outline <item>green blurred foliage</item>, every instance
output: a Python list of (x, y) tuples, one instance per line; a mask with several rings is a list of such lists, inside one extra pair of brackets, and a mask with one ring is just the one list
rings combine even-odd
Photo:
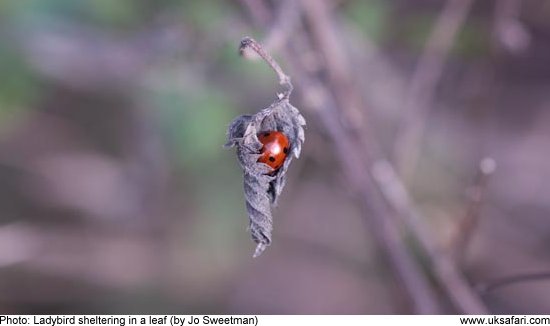
[(23, 59), (22, 55), (7, 42), (0, 42), (0, 70), (3, 78), (0, 90), (0, 128), (5, 128), (23, 116), (25, 112), (31, 108), (34, 101), (39, 95), (39, 83)]
[[(382, 46), (392, 41), (417, 54), (422, 51), (440, 11), (421, 9), (411, 11), (406, 15), (397, 17), (394, 11), (395, 3), (382, 0), (353, 0), (345, 3), (342, 11), (348, 21), (357, 27), (357, 30), (363, 33), (373, 41)], [(470, 59), (475, 59), (488, 54), (490, 47), (490, 28), (487, 21), (475, 17), (470, 17), (462, 27), (451, 51), (452, 56)]]
[(391, 5), (388, 1), (380, 0), (356, 0), (347, 2), (343, 11), (347, 18), (353, 23), (357, 25), (359, 31), (364, 33), (377, 43), (384, 41), (386, 36), (385, 33), (387, 30), (387, 25), (391, 19), (390, 15), (391, 13)]
[[(120, 35), (122, 40), (130, 39), (147, 29), (162, 23), (169, 13), (168, 21), (175, 19), (183, 26), (187, 42), (197, 47), (185, 48), (176, 61), (167, 61), (152, 69), (157, 73), (163, 74), (163, 86), (147, 93), (146, 99), (161, 121), (160, 130), (169, 149), (170, 163), (176, 177), (181, 179), (175, 183), (182, 185), (181, 193), (188, 209), (195, 214), (192, 234), (196, 245), (226, 255), (243, 243), (250, 244), (246, 232), (246, 213), (243, 205), (241, 172), (233, 151), (223, 149), (226, 127), (236, 115), (242, 113), (235, 105), (235, 96), (226, 92), (215, 79), (219, 76), (238, 76), (256, 84), (260, 88), (275, 84), (271, 71), (259, 64), (251, 64), (238, 56), (235, 43), (220, 44), (219, 48), (210, 49), (218, 44), (209, 43), (220, 35), (220, 29), (225, 28), (228, 17), (235, 17), (235, 5), (226, 1), (180, 1), (164, 0), (160, 1), (108, 0), (87, 1), (57, 0), (39, 1), (0, 1), (0, 15), (5, 32), (0, 35), (0, 66), (4, 79), (0, 92), (0, 132), (4, 132), (22, 113), (40, 107), (42, 85), (52, 82), (43, 79), (25, 60), (19, 49), (20, 44), (12, 37), (30, 35), (37, 31), (48, 29), (56, 30), (59, 26), (74, 27), (99, 35)], [(182, 63), (190, 71), (182, 84), (171, 71), (180, 71)], [(208, 48), (208, 53), (197, 54), (200, 47)]]
[(235, 111), (224, 96), (216, 95), (214, 89), (207, 93), (199, 91), (182, 93), (175, 90), (158, 95), (156, 103), (163, 111), (166, 126), (170, 129), (171, 138), (178, 146), (177, 150), (180, 162), (189, 169), (202, 169), (209, 162), (219, 159), (225, 135), (225, 128), (231, 119), (231, 115)]
[(240, 169), (237, 164), (233, 151), (223, 149), (226, 127), (237, 113), (231, 102), (231, 98), (222, 92), (204, 85), (187, 87), (175, 87), (160, 91), (155, 94), (154, 106), (159, 109), (172, 149), (176, 156), (176, 162), (183, 174), (186, 186), (194, 190), (185, 192), (186, 199), (196, 204), (196, 214), (194, 222), (193, 242), (203, 248), (210, 248), (213, 253), (218, 252), (232, 251), (236, 241), (241, 243), (243, 232), (243, 224), (246, 220), (241, 190)]
[[(432, 32), (437, 18), (438, 12), (429, 11), (431, 12), (413, 12), (402, 18), (399, 25), (395, 29), (393, 35), (394, 40), (401, 46), (407, 47), (414, 53), (418, 54), (422, 52), (426, 43)], [(452, 46), (450, 56), (467, 59), (476, 59), (487, 55), (490, 49), (489, 34), (490, 29), (484, 21), (470, 17), (462, 26), (455, 41)]]
[(490, 23), (483, 19), (470, 18), (467, 23), (463, 25), (461, 30), (458, 35), (454, 45), (452, 54), (456, 56), (468, 59), (474, 59), (484, 58), (490, 54), (491, 46), (491, 42), (490, 29), (491, 31)]
[(226, 1), (204, 0), (202, 1), (186, 1), (181, 3), (181, 9), (182, 15), (185, 21), (198, 30), (205, 32), (210, 32), (215, 33), (220, 28), (225, 28), (222, 25), (226, 17), (234, 17), (234, 8)]
[(18, 22), (28, 24), (37, 24), (59, 22), (93, 26), (96, 28), (106, 29), (129, 28), (139, 27), (143, 23), (144, 19), (148, 14), (145, 1), (122, 0), (118, 1), (100, 0), (92, 1), (51, 0), (45, 1), (33, 0), (31, 1), (4, 1), (0, 7), (6, 18), (10, 19), (14, 22)]

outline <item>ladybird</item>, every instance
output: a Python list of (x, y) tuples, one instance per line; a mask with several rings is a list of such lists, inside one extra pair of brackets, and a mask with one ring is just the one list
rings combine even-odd
[(259, 157), (258, 162), (264, 163), (271, 167), (275, 171), (279, 169), (283, 165), (284, 161), (288, 155), (290, 150), (288, 138), (282, 132), (276, 131), (265, 131), (258, 134), (258, 139), (263, 145), (263, 146), (260, 152), (261, 156)]

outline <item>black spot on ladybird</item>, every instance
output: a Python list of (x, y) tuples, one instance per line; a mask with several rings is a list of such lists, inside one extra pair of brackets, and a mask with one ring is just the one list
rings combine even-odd
[(269, 161), (274, 162), (275, 160), (276, 159), (272, 156), (270, 156), (269, 159)]
[(265, 132), (264, 135), (266, 137), (267, 137), (271, 134), (269, 132)]
[(284, 154), (288, 154), (289, 150), (288, 147), (285, 147), (283, 150)]

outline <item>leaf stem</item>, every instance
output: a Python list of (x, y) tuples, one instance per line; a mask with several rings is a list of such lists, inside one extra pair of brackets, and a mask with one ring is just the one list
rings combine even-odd
[(280, 84), (286, 88), (285, 92), (283, 92), (282, 98), (288, 98), (293, 90), (293, 86), (288, 75), (286, 75), (280, 66), (264, 48), (258, 42), (253, 39), (249, 37), (244, 37), (241, 41), (239, 48), (239, 52), (242, 56), (245, 50), (250, 49), (256, 53), (274, 70), (278, 77)]

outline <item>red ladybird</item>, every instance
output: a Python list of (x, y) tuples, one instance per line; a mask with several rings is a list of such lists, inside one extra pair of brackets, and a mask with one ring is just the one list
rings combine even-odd
[(258, 134), (258, 139), (263, 145), (261, 151), (261, 155), (257, 161), (268, 165), (276, 171), (278, 169), (282, 166), (290, 150), (289, 145), (289, 141), (287, 137), (281, 132), (277, 131), (266, 131)]

